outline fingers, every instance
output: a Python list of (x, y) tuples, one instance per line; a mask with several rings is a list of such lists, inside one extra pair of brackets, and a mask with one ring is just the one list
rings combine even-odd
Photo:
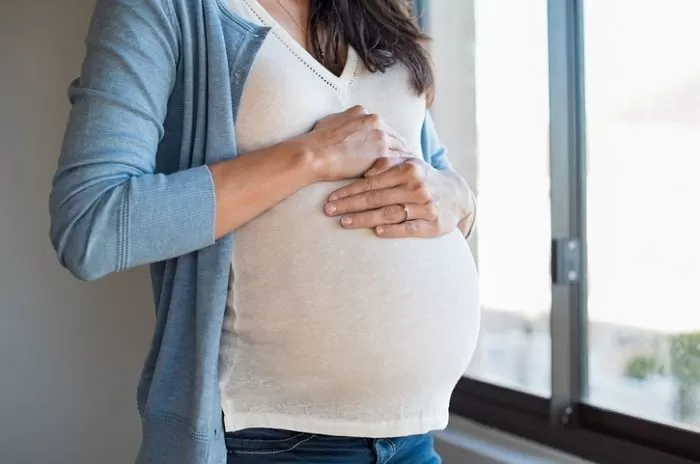
[(343, 112), (330, 114), (321, 119), (314, 125), (314, 129), (322, 129), (344, 124), (357, 119), (364, 115), (368, 114), (365, 108), (358, 105), (349, 108)]
[[(328, 160), (329, 172), (324, 172), (320, 177), (324, 179), (354, 178), (364, 175), (378, 158), (398, 158), (404, 161), (413, 156), (405, 139), (386, 124), (379, 115), (370, 113), (363, 106), (353, 106), (345, 111), (328, 116), (317, 123), (313, 131), (317, 133), (310, 138), (317, 150)], [(398, 162), (383, 162), (373, 173), (386, 171)]]
[(387, 147), (390, 151), (395, 151), (404, 152), (408, 151), (408, 145), (405, 139), (387, 124), (378, 114), (370, 113), (362, 106), (355, 106), (346, 111), (349, 117), (356, 118), (363, 127), (365, 131), (373, 131), (381, 135), (385, 140)]
[(392, 225), (381, 225), (376, 227), (375, 231), (378, 236), (382, 238), (397, 238), (420, 237), (420, 238), (435, 237), (439, 232), (437, 223), (419, 219)]
[(381, 208), (383, 207), (410, 201), (410, 193), (399, 187), (387, 189), (375, 190), (328, 202), (325, 208), (326, 213), (331, 216), (336, 216), (362, 212)]
[(330, 216), (337, 216), (358, 213), (381, 208), (393, 205), (410, 203), (425, 204), (429, 202), (424, 200), (426, 199), (425, 189), (409, 189), (403, 186), (391, 188), (374, 190), (328, 202), (325, 207), (326, 213)]
[(316, 129), (329, 128), (329, 127), (346, 125), (354, 122), (361, 121), (363, 117), (369, 114), (365, 108), (359, 105), (355, 105), (342, 112), (330, 114), (317, 121), (314, 127)]
[(368, 177), (375, 176), (382, 174), (386, 172), (393, 167), (398, 165), (408, 160), (409, 158), (401, 156), (402, 157), (384, 157), (378, 158), (367, 172), (365, 172), (364, 177)]
[[(389, 168), (382, 174), (359, 179), (343, 187), (332, 193), (329, 197), (329, 201), (334, 201), (346, 198), (354, 195), (358, 195), (366, 192), (397, 187), (402, 184), (403, 180), (402, 173), (398, 170)], [(384, 164), (391, 165), (391, 161), (386, 161), (380, 164), (383, 168)], [(372, 169), (376, 169), (377, 161)], [(387, 160), (390, 158), (381, 158), (381, 160)]]
[(405, 221), (423, 220), (431, 222), (437, 221), (438, 215), (436, 208), (432, 205), (408, 204), (407, 205), (395, 204), (378, 209), (359, 213), (346, 215), (341, 218), (341, 225), (346, 229), (374, 228), (378, 226), (385, 225), (399, 224)]
[(353, 132), (361, 131), (367, 133), (373, 133), (383, 152), (391, 156), (393, 152), (408, 153), (408, 145), (406, 141), (403, 137), (390, 127), (386, 123), (379, 115), (371, 113), (364, 107), (360, 105), (356, 105), (347, 109), (344, 112), (331, 115), (321, 120), (317, 126), (323, 126), (325, 122), (337, 120), (351, 125), (346, 130)]
[(403, 222), (407, 217), (406, 212), (403, 206), (397, 204), (378, 209), (355, 214), (346, 215), (341, 218), (341, 225), (345, 228), (350, 229), (369, 228), (373, 228), (379, 225), (388, 224), (397, 224)]
[(410, 154), (404, 140), (395, 134), (383, 129), (373, 129), (368, 132), (356, 132), (357, 135), (362, 138), (365, 143), (369, 143), (364, 147), (375, 154), (378, 157), (394, 157), (409, 156)]
[(409, 150), (405, 139), (383, 122), (379, 116), (374, 114), (370, 114), (362, 116), (358, 121), (360, 129), (353, 128), (353, 130), (370, 135), (371, 141), (377, 144), (379, 152), (387, 156), (394, 156), (394, 154), (408, 154)]
[(379, 158), (371, 168), (365, 173), (365, 177), (377, 176), (395, 168), (406, 183), (414, 183), (423, 181), (427, 173), (427, 163), (417, 156), (412, 155), (401, 157), (387, 157)]
[(351, 107), (344, 111), (345, 114), (356, 116), (366, 115), (369, 114), (369, 113), (364, 106), (360, 105), (355, 105)]
[(409, 153), (408, 145), (406, 141), (403, 137), (390, 127), (383, 121), (381, 121), (381, 126), (380, 130), (389, 136), (389, 150), (398, 152), (403, 153)]
[(385, 130), (385, 133), (388, 134), (388, 142), (386, 154), (393, 156), (405, 156), (410, 154), (408, 146), (406, 142), (402, 137), (392, 130)]
[[(329, 201), (334, 201), (367, 192), (397, 187), (404, 184), (408, 189), (418, 191), (421, 195), (427, 193), (422, 184), (427, 171), (421, 166), (424, 162), (413, 157), (407, 158), (403, 157), (395, 158), (384, 157), (377, 160), (366, 173), (364, 178), (356, 181), (333, 192), (329, 197)], [(416, 198), (415, 202), (422, 203), (430, 201), (429, 194), (421, 201)]]

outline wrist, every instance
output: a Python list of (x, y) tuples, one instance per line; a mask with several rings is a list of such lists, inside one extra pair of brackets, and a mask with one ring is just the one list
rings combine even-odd
[(290, 154), (294, 168), (297, 171), (302, 175), (307, 185), (322, 180), (322, 175), (324, 167), (322, 164), (322, 159), (319, 155), (318, 149), (313, 146), (313, 143), (304, 137), (289, 142), (291, 146)]
[(295, 154), (299, 168), (305, 172), (309, 179), (309, 183), (313, 183), (326, 180), (328, 168), (326, 157), (322, 156), (321, 149), (309, 134), (295, 140)]
[(450, 202), (457, 219), (457, 226), (467, 238), (471, 234), (475, 220), (475, 197), (467, 182), (463, 178), (453, 171), (446, 170), (442, 172), (448, 181), (449, 187), (449, 195), (452, 201)]
[(463, 214), (460, 224), (463, 224), (463, 234), (466, 238), (470, 237), (474, 230), (476, 221), (476, 196), (465, 181), (466, 191), (466, 200)]

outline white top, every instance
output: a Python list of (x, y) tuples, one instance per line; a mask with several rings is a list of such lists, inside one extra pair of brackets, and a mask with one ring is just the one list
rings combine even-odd
[[(379, 239), (370, 230), (346, 230), (322, 212), (327, 194), (347, 182), (319, 183), (304, 188), (237, 230), (234, 242), (232, 283), (221, 342), (220, 384), (227, 432), (250, 427), (278, 428), (320, 434), (368, 437), (392, 437), (423, 433), (447, 426), (450, 393), (466, 368), (476, 344), (480, 316), (477, 275), (472, 255), (459, 230), (437, 239)], [(384, 73), (370, 73), (351, 48), (343, 74), (338, 78), (320, 64), (254, 0), (228, 0), (234, 12), (251, 21), (273, 27), (255, 60), (244, 88), (236, 125), (240, 153), (259, 149), (310, 131), (319, 119), (358, 104), (379, 115), (420, 153), (420, 133), (426, 110), (424, 98), (415, 95), (407, 69), (398, 64)]]

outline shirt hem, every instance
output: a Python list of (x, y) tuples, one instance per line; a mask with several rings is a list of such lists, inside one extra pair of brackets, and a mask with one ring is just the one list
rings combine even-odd
[(446, 407), (444, 412), (428, 415), (422, 415), (386, 421), (350, 421), (339, 419), (331, 419), (308, 416), (299, 416), (276, 413), (248, 413), (224, 410), (225, 432), (233, 432), (249, 428), (270, 428), (325, 435), (370, 438), (380, 438), (399, 437), (422, 434), (446, 428), (448, 422), (449, 414)]

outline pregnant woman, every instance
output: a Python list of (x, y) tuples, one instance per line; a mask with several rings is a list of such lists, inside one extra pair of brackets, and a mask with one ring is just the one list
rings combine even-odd
[(464, 238), (473, 226), (475, 206), (470, 188), (451, 168), (426, 110), (433, 92), (433, 76), (423, 37), (402, 0), (98, 0), (87, 42), (87, 54), (80, 77), (70, 87), (72, 108), (51, 197), (51, 237), (61, 262), (79, 278), (89, 280), (150, 263), (156, 307), (156, 328), (137, 393), (144, 437), (136, 462), (173, 464), (246, 463), (439, 463), (428, 432), (447, 426), (449, 396), (472, 356), (479, 327), (478, 287), (474, 261)]

